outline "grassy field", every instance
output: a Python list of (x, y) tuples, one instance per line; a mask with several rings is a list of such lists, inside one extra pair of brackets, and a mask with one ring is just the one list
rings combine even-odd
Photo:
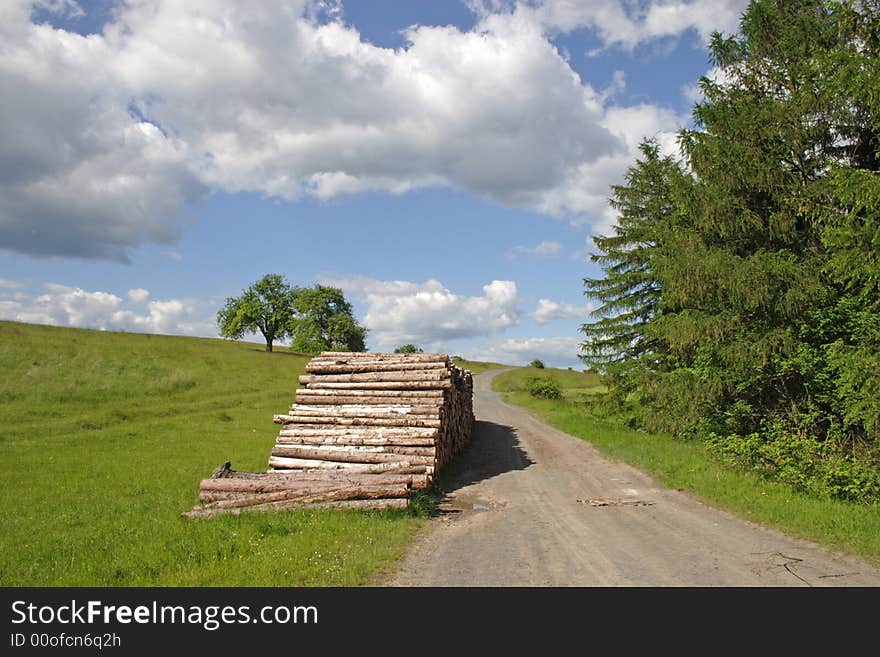
[(288, 408), (307, 358), (280, 349), (270, 355), (258, 344), (217, 340), (104, 332), (0, 322), (0, 476), (3, 482), (0, 505), (0, 585), (266, 586), (355, 585), (368, 581), (397, 558), (423, 519), (407, 512), (308, 512), (255, 514), (190, 522), (179, 515), (197, 501), (197, 482), (228, 459), (238, 470), (263, 471), (277, 431), (271, 416)]
[(470, 361), (457, 356), (453, 356), (452, 359), (455, 365), (462, 368), (470, 370), (475, 375), (489, 370), (506, 368), (511, 366), (501, 364), (488, 362)]
[[(595, 417), (589, 413), (583, 402), (586, 397), (603, 391), (600, 380), (596, 375), (564, 370), (521, 368), (497, 375), (492, 387), (505, 393), (505, 400), (532, 410), (553, 426), (572, 435), (588, 440), (605, 454), (649, 472), (668, 487), (684, 489), (719, 507), (724, 508), (744, 518), (776, 527), (790, 534), (810, 539), (840, 550), (862, 556), (880, 564), (880, 513), (877, 508), (830, 500), (810, 498), (785, 485), (766, 481), (752, 474), (726, 468), (698, 442), (677, 440), (665, 435), (655, 435), (629, 429), (614, 420)], [(563, 391), (563, 400), (536, 399), (525, 391), (526, 380), (533, 376), (553, 378)]]

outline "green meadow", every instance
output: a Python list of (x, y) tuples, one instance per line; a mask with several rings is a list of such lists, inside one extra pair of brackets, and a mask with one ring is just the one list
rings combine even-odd
[(0, 478), (4, 483), (0, 497), (0, 586), (347, 586), (367, 583), (397, 558), (425, 516), (406, 511), (368, 512), (310, 511), (247, 514), (194, 521), (179, 516), (197, 502), (198, 481), (228, 459), (235, 470), (264, 471), (277, 430), (271, 415), (285, 411), (293, 400), (297, 379), (309, 357), (279, 349), (267, 354), (259, 343), (107, 332), (0, 322)]

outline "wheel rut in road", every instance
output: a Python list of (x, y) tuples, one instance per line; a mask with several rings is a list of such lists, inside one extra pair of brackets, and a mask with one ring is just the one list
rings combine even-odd
[(741, 519), (707, 505), (687, 493), (665, 488), (640, 470), (604, 457), (587, 442), (552, 428), (523, 409), (506, 404), (489, 386), (497, 370), (475, 376), (475, 424), (471, 443), (442, 474), (439, 482), (445, 493), (436, 514), (411, 547), (396, 571), (383, 584), (396, 586), (880, 586), (880, 570), (859, 559), (835, 553), (823, 547)]

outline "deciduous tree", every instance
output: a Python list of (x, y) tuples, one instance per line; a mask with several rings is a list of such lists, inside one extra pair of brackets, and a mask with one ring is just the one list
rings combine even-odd
[(352, 306), (345, 298), (341, 289), (327, 286), (317, 285), (310, 288), (299, 288), (295, 290), (293, 306), (296, 314), (289, 320), (288, 327), (292, 339), (291, 346), (293, 350), (305, 353), (317, 353), (324, 350), (341, 351), (365, 351), (366, 329), (361, 326), (354, 317)]
[(228, 338), (239, 339), (250, 333), (261, 333), (266, 343), (266, 352), (272, 352), (274, 342), (286, 338), (289, 332), (289, 326), (294, 314), (294, 291), (280, 274), (268, 274), (242, 291), (240, 296), (227, 298), (224, 306), (217, 312), (217, 321), (221, 335)]

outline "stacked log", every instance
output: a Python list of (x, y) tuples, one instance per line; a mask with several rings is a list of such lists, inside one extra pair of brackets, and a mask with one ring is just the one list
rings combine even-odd
[(305, 505), (341, 508), (399, 508), (407, 505), (410, 492), (427, 487), (437, 471), (467, 444), (474, 419), (472, 404), (473, 382), (471, 373), (452, 364), (446, 354), (400, 354), (341, 352), (324, 352), (306, 365), (306, 374), (300, 377), (295, 402), (287, 413), (273, 416), (274, 421), (282, 426), (269, 459), (269, 471), (262, 475), (232, 471), (228, 464), (200, 483), (200, 505), (184, 515), (198, 517), (220, 513), (298, 508)]
[(472, 374), (453, 365), (446, 354), (385, 354), (342, 352), (324, 352), (307, 365), (306, 374), (300, 377), (295, 403), (287, 414), (274, 416), (275, 421), (283, 425), (269, 462), (272, 470), (332, 470), (423, 473), (430, 477), (462, 448), (469, 438), (472, 421)]

